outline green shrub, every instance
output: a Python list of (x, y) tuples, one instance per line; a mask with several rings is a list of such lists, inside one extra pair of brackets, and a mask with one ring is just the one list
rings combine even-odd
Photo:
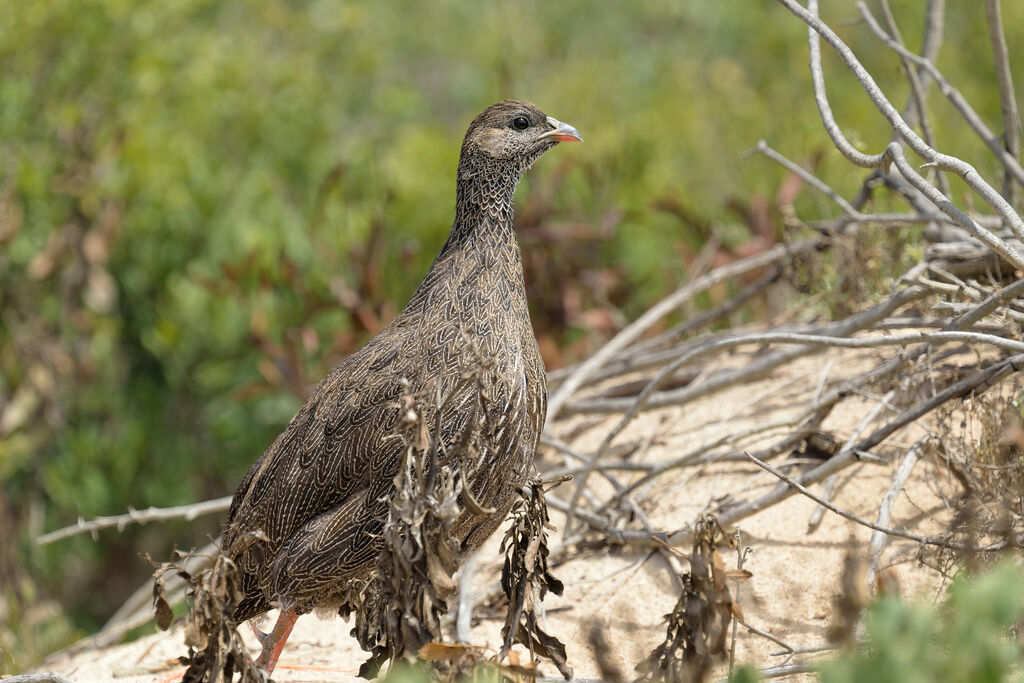
[[(1014, 562), (1007, 560), (977, 578), (956, 577), (943, 604), (935, 605), (920, 601), (906, 602), (893, 597), (883, 597), (870, 606), (865, 617), (867, 643), (819, 666), (822, 683), (996, 683), (1020, 679), (1024, 671), (1024, 646), (1019, 628), (1024, 617), (1024, 573)], [(753, 681), (751, 670), (737, 671), (732, 681)]]

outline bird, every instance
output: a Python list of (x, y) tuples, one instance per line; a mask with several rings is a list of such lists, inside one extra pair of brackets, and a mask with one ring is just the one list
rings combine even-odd
[[(455, 215), (448, 237), (406, 306), (384, 329), (331, 370), (282, 432), (251, 467), (233, 495), (220, 547), (240, 571), (241, 597), (232, 616), (238, 624), (280, 607), (281, 613), (271, 632), (261, 635), (262, 651), (256, 663), (271, 673), (299, 614), (338, 605), (351, 583), (371, 576), (383, 545), (381, 537), (405, 448), (398, 433), (401, 398), (411, 390), (447, 398), (436, 421), (440, 452), (456, 448), (460, 435), (471, 423), (479, 429), (478, 464), (466, 477), (461, 495), (474, 498), (463, 506), (452, 528), (465, 558), (491, 535), (505, 518), (532, 468), (546, 414), (546, 372), (528, 312), (521, 254), (514, 228), (514, 193), (518, 182), (535, 161), (560, 142), (583, 141), (578, 131), (525, 101), (503, 100), (484, 109), (470, 124), (463, 141), (457, 169)], [(466, 368), (487, 364), (476, 383), (463, 381)]]

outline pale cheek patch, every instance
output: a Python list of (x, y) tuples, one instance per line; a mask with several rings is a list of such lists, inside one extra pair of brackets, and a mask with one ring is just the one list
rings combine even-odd
[(479, 148), (490, 156), (495, 157), (504, 157), (507, 152), (507, 139), (504, 131), (493, 128), (488, 128), (481, 132), (478, 139), (478, 144)]

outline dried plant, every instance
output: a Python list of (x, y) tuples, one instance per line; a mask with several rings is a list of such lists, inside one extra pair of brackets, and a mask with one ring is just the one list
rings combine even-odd
[[(481, 421), (486, 412), (486, 391), (478, 392), (481, 404), (445, 453), (440, 451), (440, 417), (446, 398), (439, 395), (428, 398), (414, 394), (409, 388), (401, 399), (399, 433), (406, 447), (404, 465), (395, 478), (395, 493), (390, 502), (376, 576), (349, 603), (357, 608), (355, 633), (361, 645), (374, 654), (360, 669), (360, 676), (374, 677), (384, 662), (417, 658), (431, 663), (437, 676), (449, 680), (472, 672), (483, 660), (479, 647), (445, 644), (442, 620), (458, 587), (452, 577), (465, 555), (455, 528), (464, 505), (479, 514), (492, 514), (472, 496), (465, 480), (486, 463), (480, 457)], [(509, 599), (508, 619), (503, 630), (504, 654), (515, 640), (553, 661), (566, 678), (571, 677), (562, 643), (539, 628), (536, 611), (548, 590), (561, 595), (562, 585), (547, 571), (547, 540), (548, 515), (543, 496), (543, 484), (534, 481), (512, 510), (512, 526), (501, 546), (506, 556), (502, 584)], [(492, 366), (481, 356), (478, 364), (462, 373), (461, 382), (483, 383)], [(536, 670), (514, 664), (499, 667), (509, 675), (529, 675)]]
[(683, 590), (672, 612), (665, 617), (668, 623), (665, 639), (637, 669), (646, 680), (684, 681), (688, 682), (704, 680), (715, 662), (727, 656), (726, 643), (732, 618), (742, 619), (741, 607), (733, 600), (726, 583), (731, 577), (725, 568), (723, 557), (716, 547), (721, 543), (733, 544), (733, 538), (726, 534), (714, 516), (706, 514), (695, 522), (693, 549), (689, 557), (690, 570), (682, 575)]
[[(238, 603), (243, 596), (238, 568), (227, 556), (218, 550), (208, 567), (195, 574), (189, 572), (176, 562), (167, 562), (157, 565), (147, 556), (143, 557), (155, 567), (152, 598), (157, 626), (165, 630), (171, 625), (173, 614), (165, 592), (165, 575), (172, 572), (187, 584), (186, 594), (193, 604), (186, 618), (185, 643), (188, 647), (188, 656), (179, 658), (188, 668), (182, 679), (183, 683), (214, 683), (232, 681), (236, 672), (243, 683), (263, 683), (269, 680), (268, 674), (252, 660), (237, 630), (237, 625), (232, 616)], [(239, 540), (244, 543), (252, 542), (255, 538)]]
[[(954, 487), (953, 493), (942, 491), (955, 513), (946, 536), (951, 546), (922, 550), (921, 556), (947, 573), (962, 565), (973, 571), (990, 566), (1005, 549), (1021, 546), (1024, 541), (1024, 410), (1020, 380), (1015, 380), (1007, 390), (978, 395), (959, 405), (946, 406), (938, 415), (937, 424), (942, 446), (936, 453), (939, 470)], [(1000, 552), (983, 550), (994, 541), (998, 542)]]
[(552, 661), (566, 679), (572, 678), (572, 668), (568, 665), (565, 646), (559, 639), (545, 632), (540, 626), (537, 613), (545, 596), (549, 591), (557, 595), (563, 593), (563, 584), (550, 573), (548, 565), (549, 550), (547, 533), (554, 528), (549, 522), (545, 491), (563, 481), (545, 482), (534, 480), (525, 487), (512, 512), (512, 523), (502, 542), (501, 551), (506, 555), (501, 577), (502, 589), (508, 599), (508, 611), (502, 631), (503, 640), (502, 657), (516, 641), (527, 647), (532, 655), (540, 655)]

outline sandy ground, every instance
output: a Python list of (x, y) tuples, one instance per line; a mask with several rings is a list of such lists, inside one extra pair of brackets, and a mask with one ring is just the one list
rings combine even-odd
[[(863, 553), (872, 531), (829, 512), (815, 531), (808, 532), (808, 520), (817, 504), (797, 494), (739, 523), (743, 544), (753, 548), (744, 566), (753, 574), (736, 592), (747, 622), (795, 649), (825, 644), (850, 538)], [(577, 679), (596, 679), (600, 675), (586, 635), (595, 622), (606, 629), (610, 658), (629, 679), (635, 676), (634, 667), (661, 641), (665, 630), (664, 618), (678, 598), (678, 581), (661, 555), (616, 548), (573, 552), (553, 571), (566, 585), (564, 597), (549, 597), (546, 618), (549, 632), (564, 640)], [(631, 459), (653, 462), (672, 458), (737, 429), (795, 413), (816, 390), (824, 375), (834, 381), (872, 365), (872, 354), (836, 351), (804, 359), (761, 381), (740, 386), (686, 405), (643, 413), (615, 442), (620, 444), (637, 443), (642, 447)], [(673, 471), (659, 479), (655, 488), (640, 493), (653, 528), (676, 530), (731, 501), (749, 500), (769, 492), (778, 482), (749, 462), (729, 462)], [(60, 672), (75, 681), (179, 681), (182, 669), (174, 660), (184, 653), (180, 624), (165, 633), (157, 633), (134, 642), (72, 656), (55, 655), (39, 669)], [(273, 678), (279, 681), (351, 681), (364, 657), (341, 619), (300, 618)], [(896, 504), (891, 525), (927, 533), (939, 532), (950, 517), (937, 491), (948, 486), (941, 468), (927, 457), (917, 467)], [(873, 520), (896, 467), (896, 461), (886, 464), (862, 463), (841, 472), (835, 504)], [(897, 579), (901, 594), (932, 601), (942, 594), (942, 578), (916, 561), (917, 545), (894, 538), (885, 549), (880, 566)], [(576, 417), (558, 421), (552, 431), (579, 452), (592, 452), (612, 424), (611, 419)], [(736, 642), (736, 660), (766, 667), (786, 663), (780, 644), (739, 627)], [(483, 594), (495, 585), (500, 567), (497, 537), (482, 550), (473, 582)], [(472, 642), (494, 650), (500, 645), (500, 620), (484, 613), (472, 629)], [(872, 402), (865, 397), (860, 409), (837, 411), (823, 426), (844, 440)], [(898, 432), (892, 443), (909, 445), (929, 428), (926, 422)], [(755, 449), (780, 438), (778, 430), (741, 442), (742, 447)], [(544, 463), (556, 466), (564, 464), (560, 457), (547, 452)], [(724, 362), (740, 365), (750, 357), (738, 353)], [(567, 499), (571, 492), (566, 485), (554, 494)], [(635, 473), (618, 472), (619, 479), (627, 483)], [(552, 521), (560, 528), (564, 518), (552, 511)], [(735, 552), (725, 555), (729, 567), (735, 566)], [(548, 675), (558, 675), (552, 665), (542, 667)], [(561, 528), (552, 539), (553, 547), (561, 537)], [(594, 488), (600, 496), (605, 493), (599, 482)], [(246, 632), (255, 652), (255, 640)]]

